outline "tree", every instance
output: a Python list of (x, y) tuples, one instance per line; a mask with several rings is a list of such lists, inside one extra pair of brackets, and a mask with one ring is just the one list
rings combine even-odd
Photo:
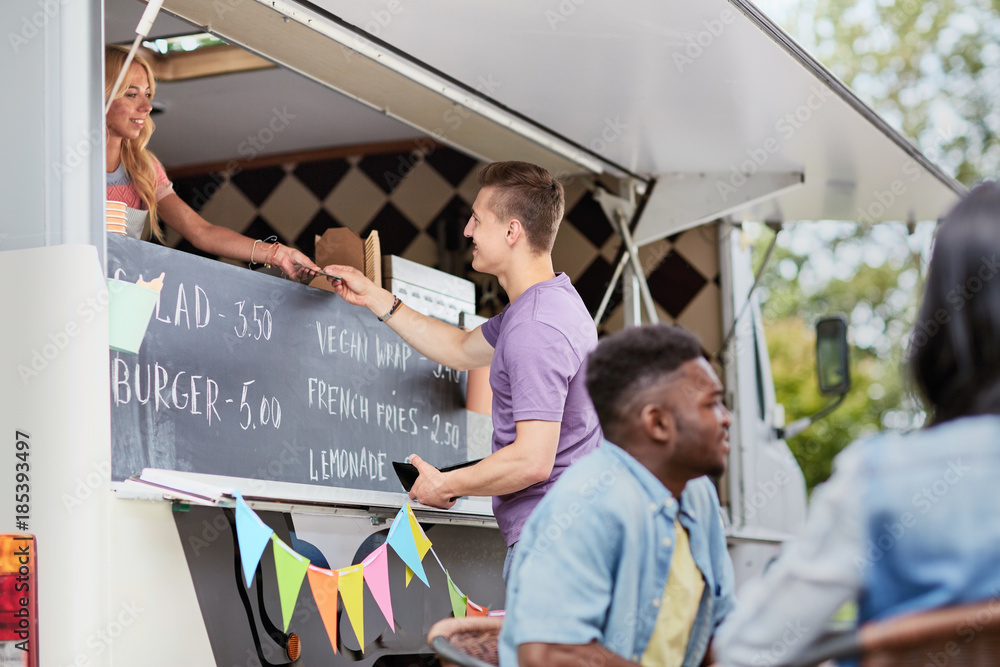
[[(861, 232), (853, 225), (826, 226), (827, 239), (804, 225), (782, 232), (782, 243), (776, 247), (771, 271), (766, 271), (760, 287), (769, 354), (777, 399), (785, 408), (788, 421), (816, 413), (833, 399), (819, 394), (815, 372), (815, 322), (823, 316), (838, 313), (846, 315), (851, 325), (851, 389), (845, 401), (832, 413), (788, 442), (811, 489), (830, 475), (833, 456), (853, 440), (881, 431), (912, 428), (923, 421), (919, 404), (910, 395), (903, 362), (903, 352), (908, 331), (905, 323), (913, 319), (916, 306), (915, 292), (921, 249), (929, 228), (911, 236), (904, 225), (891, 225)], [(833, 275), (824, 279), (809, 275), (815, 264), (838, 263), (845, 276)], [(757, 238), (758, 257), (773, 236), (767, 234)], [(894, 250), (882, 256), (864, 250), (884, 246)], [(796, 253), (796, 237), (809, 241)], [(873, 233), (879, 243), (871, 243)]]
[(803, 0), (794, 16), (791, 30), (827, 67), (931, 159), (968, 186), (1000, 171), (1000, 0)]
[[(932, 229), (925, 226), (913, 233), (902, 224), (870, 226), (832, 223), (802, 223), (780, 233), (779, 245), (760, 285), (765, 324), (778, 402), (784, 404), (789, 421), (816, 412), (829, 400), (817, 394), (815, 372), (813, 323), (823, 315), (839, 312), (848, 316), (852, 337), (852, 391), (839, 409), (789, 442), (811, 488), (829, 476), (833, 456), (853, 440), (876, 431), (911, 429), (923, 423), (922, 407), (911, 391), (904, 365), (905, 346), (919, 300), (921, 268), (927, 257)], [(785, 25), (791, 34), (864, 100), (932, 160), (967, 185), (1000, 173), (1000, 0), (801, 0)], [(768, 234), (760, 234), (758, 250), (771, 241)]]

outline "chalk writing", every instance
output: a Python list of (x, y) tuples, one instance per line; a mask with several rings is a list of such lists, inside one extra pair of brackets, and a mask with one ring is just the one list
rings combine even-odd
[(331, 486), (402, 493), (401, 485), (385, 464), (417, 453), (439, 467), (467, 460), (464, 437), (464, 373), (423, 358), (367, 310), (348, 305), (336, 294), (124, 237), (108, 238), (108, 272), (125, 281), (165, 272), (164, 285), (138, 354), (112, 352), (109, 366), (112, 413), (112, 480), (119, 481), (153, 467), (255, 480)]

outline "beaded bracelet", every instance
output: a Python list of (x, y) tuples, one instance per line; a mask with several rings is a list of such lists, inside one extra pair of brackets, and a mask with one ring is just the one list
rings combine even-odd
[(398, 310), (401, 306), (403, 302), (399, 298), (394, 295), (394, 301), (392, 306), (388, 312), (383, 316), (378, 318), (380, 322), (387, 322)]

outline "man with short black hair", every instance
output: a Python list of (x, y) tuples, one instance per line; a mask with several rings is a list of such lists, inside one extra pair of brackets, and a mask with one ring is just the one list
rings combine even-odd
[(722, 403), (723, 388), (695, 338), (677, 326), (655, 325), (627, 329), (603, 340), (589, 358), (586, 383), (608, 442), (567, 470), (541, 502), (524, 527), (507, 591), (507, 614), (500, 637), (500, 666), (520, 667), (596, 664), (612, 666), (638, 663), (649, 666), (698, 666), (705, 658), (712, 635), (732, 605), (733, 578), (715, 486), (706, 476), (724, 473), (731, 415)]
[(563, 185), (543, 168), (524, 162), (503, 162), (488, 164), (480, 173), (481, 187), (464, 234), (473, 241), (473, 269), (495, 275), (511, 301), (503, 311), (470, 333), (407, 308), (398, 298), (349, 267), (330, 265), (325, 271), (343, 277), (332, 282), (337, 293), (350, 303), (367, 307), (422, 355), (459, 370), (491, 366), (490, 382), (493, 393), (493, 453), (476, 465), (444, 473), (412, 454), (410, 460), (421, 473), (409, 492), (412, 499), (438, 508), (452, 507), (454, 496), (493, 495), (494, 514), (509, 550), (503, 571), (505, 577), (525, 519), (563, 471), (600, 443), (600, 425), (585, 390), (582, 366), (598, 340), (594, 323), (567, 275), (554, 273), (550, 252), (565, 208)]

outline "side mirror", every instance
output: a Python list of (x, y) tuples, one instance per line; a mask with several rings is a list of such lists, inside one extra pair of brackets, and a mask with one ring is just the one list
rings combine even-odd
[(849, 362), (849, 349), (847, 339), (847, 321), (843, 315), (822, 318), (816, 325), (817, 340), (816, 345), (816, 361), (819, 390), (824, 395), (836, 394), (837, 398), (813, 415), (801, 418), (782, 428), (775, 422), (775, 434), (780, 439), (790, 438), (802, 432), (813, 423), (829, 414), (843, 402), (850, 387)]
[(842, 314), (821, 319), (816, 325), (816, 356), (818, 383), (820, 392), (825, 395), (844, 395), (850, 390), (849, 349), (847, 338), (847, 320)]

